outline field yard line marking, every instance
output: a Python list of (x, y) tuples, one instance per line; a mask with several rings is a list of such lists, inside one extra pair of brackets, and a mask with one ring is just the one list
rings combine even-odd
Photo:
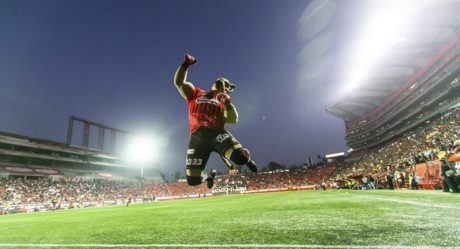
[(301, 245), (279, 244), (0, 244), (0, 248), (5, 247), (32, 247), (36, 248), (49, 247), (53, 247), (70, 248), (74, 247), (81, 248), (87, 247), (96, 248), (308, 248), (323, 248), (353, 249), (460, 249), (460, 247), (451, 247), (447, 246), (443, 247), (435, 246), (410, 246), (394, 245), (395, 246), (388, 245), (386, 246), (358, 245)]
[(381, 201), (395, 202), (400, 203), (413, 205), (426, 207), (437, 208), (453, 209), (457, 209), (460, 210), (460, 206), (442, 205), (441, 204), (425, 203), (415, 201), (399, 200), (401, 199), (385, 198), (368, 195), (354, 194), (351, 195), (358, 197), (363, 197), (368, 199), (383, 200)]

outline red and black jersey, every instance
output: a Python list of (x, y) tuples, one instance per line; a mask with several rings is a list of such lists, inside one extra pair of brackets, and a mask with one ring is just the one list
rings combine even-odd
[(188, 110), (189, 126), (190, 134), (193, 134), (198, 128), (203, 127), (207, 127), (213, 129), (223, 130), (225, 123), (224, 116), (225, 106), (229, 104), (231, 100), (229, 95), (222, 93), (218, 93), (211, 91), (206, 93), (204, 90), (195, 87), (195, 88), (191, 97), (187, 99), (188, 103)]

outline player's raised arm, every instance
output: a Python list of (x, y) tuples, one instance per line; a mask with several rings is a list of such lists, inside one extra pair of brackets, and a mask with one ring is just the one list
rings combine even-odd
[(193, 94), (194, 88), (193, 84), (189, 82), (186, 81), (187, 77), (187, 73), (188, 67), (196, 63), (197, 59), (192, 56), (188, 54), (184, 55), (184, 60), (182, 64), (176, 71), (174, 78), (174, 83), (179, 92), (183, 98), (187, 100)]

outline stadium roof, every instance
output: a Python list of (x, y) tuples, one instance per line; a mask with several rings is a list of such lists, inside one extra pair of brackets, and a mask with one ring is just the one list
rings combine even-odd
[[(369, 43), (375, 44), (366, 44), (383, 53), (373, 58), (368, 58), (374, 56), (372, 49), (366, 54), (368, 61), (364, 61), (366, 67), (362, 69), (366, 74), (362, 76), (354, 88), (346, 92), (331, 105), (325, 109), (328, 113), (346, 121), (355, 121), (363, 119), (372, 112), (378, 111), (378, 109), (391, 102), (392, 98), (400, 92), (412, 87), (418, 77), (431, 68), (433, 62), (449, 53), (448, 48), (460, 42), (460, 1), (456, 0), (422, 0), (420, 1), (368, 1), (361, 11), (362, 15), (345, 29), (350, 30), (347, 46), (342, 46), (339, 51), (345, 58), (341, 62), (345, 72), (352, 71), (354, 52), (367, 53), (362, 44)], [(388, 43), (383, 47), (376, 43), (383, 41), (381, 36), (378, 41), (361, 35), (356, 30), (365, 30), (364, 26), (368, 25), (376, 15), (389, 13), (396, 8), (394, 4), (391, 9), (384, 9), (381, 5), (385, 3), (404, 4), (404, 6), (399, 6), (406, 20), (395, 23), (394, 27), (389, 27), (390, 31), (398, 30), (392, 34), (394, 36), (386, 38)], [(398, 19), (394, 16), (386, 16), (385, 24), (391, 24), (393, 18)], [(381, 35), (384, 31), (382, 27), (375, 27), (376, 33)], [(350, 84), (342, 73), (343, 85)]]

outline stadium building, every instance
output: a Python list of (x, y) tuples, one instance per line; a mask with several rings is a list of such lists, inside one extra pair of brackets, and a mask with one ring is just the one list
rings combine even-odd
[[(71, 116), (69, 120), (69, 126), (66, 143), (59, 142), (4, 132), (0, 132), (0, 215), (89, 207), (100, 207), (110, 205), (128, 205), (132, 203), (144, 203), (156, 200), (200, 197), (212, 192), (203, 185), (198, 188), (189, 187), (186, 183), (166, 183), (163, 175), (147, 161), (142, 162), (138, 159), (126, 160), (131, 156), (119, 151), (125, 149), (130, 152), (130, 145), (135, 148), (136, 155), (140, 156), (145, 149), (150, 149), (147, 144), (142, 144), (147, 148), (140, 148), (130, 141), (134, 141), (137, 135), (77, 117)], [(111, 135), (106, 138), (105, 133)]]
[[(69, 128), (68, 132), (67, 143), (63, 143), (4, 132), (0, 132), (0, 174), (4, 176), (29, 177), (41, 177), (45, 176), (56, 177), (75, 177), (91, 179), (132, 179), (139, 178), (141, 174), (141, 167), (125, 160), (117, 153), (110, 152), (115, 146), (115, 141), (116, 137), (128, 133), (123, 131), (72, 116), (69, 120)], [(73, 130), (76, 123), (82, 124), (82, 136), (81, 140), (82, 144), (78, 146), (73, 144), (72, 135), (77, 132)], [(98, 128), (96, 147), (92, 148), (90, 142), (90, 128)], [(105, 143), (104, 135), (108, 130), (111, 135), (108, 149), (103, 148)], [(160, 177), (158, 173), (146, 171), (148, 178), (159, 179)]]
[[(388, 40), (388, 46), (380, 46), (375, 43), (375, 49), (383, 49), (385, 54), (381, 54), (375, 58), (369, 58), (369, 63), (365, 70), (370, 73), (361, 77), (358, 82), (344, 82), (358, 85), (348, 92), (344, 98), (326, 108), (328, 113), (343, 120), (346, 128), (346, 141), (349, 148), (355, 154), (379, 148), (399, 137), (409, 136), (418, 129), (450, 112), (458, 110), (460, 101), (460, 25), (458, 17), (459, 2), (448, 1), (437, 4), (434, 8), (419, 9), (416, 13), (417, 18), (411, 19), (412, 23), (405, 26), (400, 22), (397, 27), (404, 26), (394, 39)], [(381, 33), (386, 32), (382, 24), (377, 31)], [(369, 36), (366, 42), (374, 40)], [(388, 19), (397, 17), (388, 15)], [(384, 25), (392, 24), (389, 20)], [(431, 18), (421, 18), (428, 15)], [(388, 29), (396, 29), (395, 26)]]

